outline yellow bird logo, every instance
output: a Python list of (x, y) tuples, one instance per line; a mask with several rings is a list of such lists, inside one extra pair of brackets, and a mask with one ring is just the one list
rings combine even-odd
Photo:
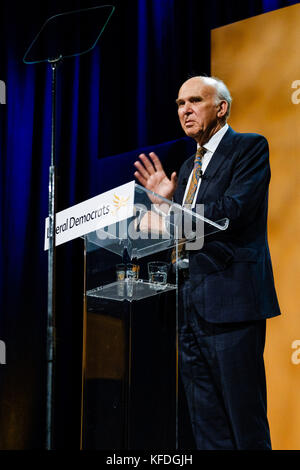
[(129, 198), (129, 196), (126, 198), (122, 196), (120, 196), (120, 197), (115, 194), (114, 193), (113, 204), (115, 206), (115, 210), (112, 211), (113, 215), (115, 215), (118, 210), (126, 206)]

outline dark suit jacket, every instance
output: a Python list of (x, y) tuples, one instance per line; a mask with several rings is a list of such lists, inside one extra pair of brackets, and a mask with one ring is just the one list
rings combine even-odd
[[(267, 141), (263, 136), (256, 134), (240, 134), (229, 127), (208, 164), (197, 198), (197, 203), (204, 204), (204, 216), (210, 220), (217, 221), (227, 217), (230, 221), (229, 227), (226, 231), (206, 236), (202, 250), (189, 252), (190, 260), (190, 272), (192, 300), (200, 316), (210, 322), (234, 322), (258, 320), (279, 315), (280, 311), (276, 295), (267, 238), (268, 189), (270, 178), (269, 154)], [(181, 204), (189, 175), (193, 167), (194, 154), (183, 164), (179, 173), (178, 185), (174, 198), (175, 202)]]

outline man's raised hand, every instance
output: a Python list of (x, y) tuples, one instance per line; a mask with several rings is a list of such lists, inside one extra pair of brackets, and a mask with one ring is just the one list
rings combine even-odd
[(171, 200), (176, 189), (177, 185), (177, 177), (176, 172), (173, 172), (170, 179), (167, 176), (157, 155), (153, 152), (149, 153), (150, 159), (144, 154), (140, 154), (139, 157), (141, 161), (136, 161), (134, 164), (137, 170), (134, 175), (137, 179), (141, 185), (150, 190), (167, 199)]

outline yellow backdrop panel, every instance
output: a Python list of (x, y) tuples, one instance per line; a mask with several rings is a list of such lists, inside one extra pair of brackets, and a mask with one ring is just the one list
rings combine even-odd
[(267, 321), (267, 338), (265, 356), (268, 391), (268, 409), (273, 449), (300, 449), (300, 265), (300, 184), (299, 171), (300, 149), (300, 69), (299, 65), (300, 29), (300, 5), (298, 4), (212, 30), (212, 74), (224, 80), (232, 93), (233, 99), (232, 112), (228, 123), (238, 132), (256, 132), (266, 136), (270, 144), (271, 178), (270, 191), (268, 235), (276, 285), (282, 316)]

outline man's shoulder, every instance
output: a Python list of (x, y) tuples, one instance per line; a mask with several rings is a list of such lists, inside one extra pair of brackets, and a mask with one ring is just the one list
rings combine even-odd
[(233, 139), (236, 143), (240, 142), (241, 143), (245, 142), (246, 143), (252, 143), (261, 141), (267, 143), (267, 141), (266, 137), (261, 134), (257, 133), (251, 133), (239, 132), (235, 131), (232, 127), (229, 126), (227, 131), (224, 136), (224, 138)]
[[(258, 148), (264, 152), (268, 152), (268, 142), (265, 136), (258, 133), (250, 133), (238, 132), (234, 130), (230, 125), (219, 143), (218, 149), (227, 149), (227, 151), (233, 148), (240, 148), (243, 152), (247, 152), (253, 147)], [(192, 170), (195, 154), (196, 153), (192, 153), (183, 163), (180, 169), (179, 176), (184, 176)]]

